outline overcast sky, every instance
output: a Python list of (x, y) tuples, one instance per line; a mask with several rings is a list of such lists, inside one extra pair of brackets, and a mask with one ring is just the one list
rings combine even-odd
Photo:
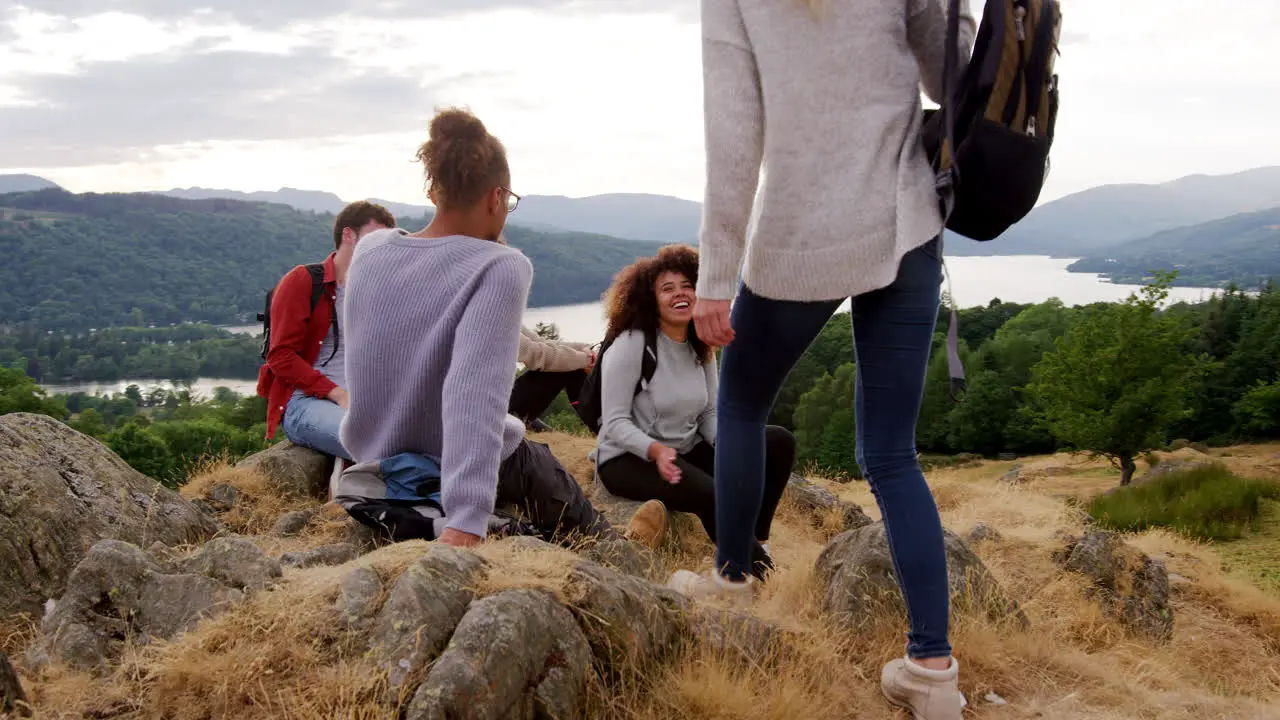
[[(610, 192), (651, 192), (701, 200), (703, 180), (700, 51), (696, 0), (0, 0), (0, 172), (32, 172), (77, 191), (151, 190), (198, 185), (250, 191), (294, 187), (334, 191), (345, 199), (373, 196), (408, 202), (422, 202), (422, 176), (412, 158), (435, 108), (447, 104), (468, 104), (509, 147), (516, 192), (578, 196)], [(1280, 34), (1280, 0), (1218, 4), (1199, 0), (1066, 0), (1060, 75), (1063, 94), (1046, 200), (1106, 182), (1162, 182), (1191, 173), (1224, 173), (1280, 163), (1280, 143), (1274, 131), (1280, 112), (1280, 73), (1273, 46)]]

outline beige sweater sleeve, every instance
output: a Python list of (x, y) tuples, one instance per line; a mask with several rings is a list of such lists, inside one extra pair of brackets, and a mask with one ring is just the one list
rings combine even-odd
[(699, 243), (699, 273), (697, 294), (700, 298), (725, 300), (734, 298), (745, 247), (747, 231), (761, 168), (764, 139), (764, 115), (756, 61), (737, 0), (702, 0), (704, 124), (707, 164), (704, 210)]
[[(927, 96), (937, 104), (943, 101), (944, 67), (949, 0), (913, 0), (910, 5), (911, 11), (908, 20), (908, 41), (919, 67), (921, 83)], [(972, 13), (969, 0), (960, 0), (960, 9), (958, 66), (956, 73), (957, 78), (970, 58), (976, 34), (976, 21)]]
[(536, 370), (552, 372), (567, 372), (586, 368), (591, 362), (591, 354), (573, 344), (556, 341), (547, 340), (539, 336), (534, 331), (522, 326), (518, 359), (528, 370)]

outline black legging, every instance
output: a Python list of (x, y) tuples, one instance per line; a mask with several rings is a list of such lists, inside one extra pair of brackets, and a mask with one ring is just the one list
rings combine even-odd
[(576, 401), (580, 394), (587, 375), (585, 369), (565, 372), (527, 371), (518, 376), (514, 383), (509, 403), (509, 412), (527, 423), (539, 418), (562, 391), (566, 392), (571, 401)]
[[(676, 463), (682, 473), (680, 482), (672, 485), (662, 478), (653, 462), (629, 453), (610, 459), (599, 467), (600, 480), (609, 492), (620, 497), (641, 501), (660, 499), (671, 511), (686, 512), (697, 515), (712, 541), (716, 540), (714, 477), (715, 454), (713, 446), (702, 441), (687, 453), (678, 456)], [(789, 480), (795, 458), (795, 438), (785, 427), (766, 426), (766, 459), (764, 496), (756, 523), (753, 574), (761, 578), (773, 566), (760, 544), (768, 540), (771, 526), (778, 504)]]

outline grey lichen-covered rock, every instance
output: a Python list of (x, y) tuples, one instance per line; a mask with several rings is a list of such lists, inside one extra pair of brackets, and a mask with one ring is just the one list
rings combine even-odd
[(52, 660), (78, 668), (96, 668), (116, 654), (119, 646), (127, 637), (145, 643), (153, 638), (169, 638), (192, 627), (200, 619), (222, 611), (244, 596), (240, 591), (226, 587), (211, 578), (192, 574), (166, 574), (154, 560), (138, 547), (121, 541), (105, 540), (96, 544), (70, 575), (66, 593), (44, 617), (37, 645), (29, 655), (29, 661), (36, 667)]
[[(1215, 465), (1215, 461), (1209, 460), (1188, 461), (1184, 460), (1166, 460), (1156, 465), (1140, 476), (1132, 481), (1131, 485), (1141, 485), (1149, 483), (1171, 474), (1194, 471)], [(1113, 488), (1106, 492), (1113, 493), (1121, 488)]]
[[(827, 611), (855, 622), (890, 611), (905, 615), (905, 610), (883, 524), (876, 524), (842, 534), (831, 541), (818, 558), (815, 569), (818, 577), (825, 586), (824, 607)], [(948, 577), (952, 605), (956, 608), (983, 611), (993, 620), (1010, 618), (1024, 626), (1028, 624), (1026, 616), (1008, 596), (980, 559), (959, 537), (948, 531), (944, 531)]]
[(534, 590), (511, 590), (487, 597), (472, 604), (458, 625), (449, 644), (415, 694), (406, 714), (407, 720), (445, 720), (450, 717), (501, 720), (533, 720), (537, 718), (577, 718), (581, 713), (581, 701), (590, 667), (591, 651), (572, 614), (549, 594)]
[(286, 440), (276, 444), (266, 450), (253, 455), (238, 463), (237, 467), (253, 470), (267, 477), (280, 492), (298, 497), (328, 500), (329, 473), (333, 460), (328, 456), (310, 449), (295, 445)]
[(674, 592), (633, 576), (624, 574), (589, 562), (582, 562), (574, 568), (564, 591), (595, 656), (597, 667), (608, 675), (625, 675), (663, 658), (678, 647), (688, 633), (687, 613), (689, 605), (686, 599)]
[(314, 548), (309, 550), (285, 553), (280, 557), (280, 564), (285, 567), (298, 568), (339, 565), (355, 559), (359, 556), (357, 548), (349, 543), (335, 543)]
[(217, 524), (184, 498), (134, 470), (101, 443), (43, 415), (14, 413), (0, 416), (0, 618), (23, 612), (39, 617), (46, 599), (63, 595), (69, 575), (98, 540), (117, 539), (145, 546), (157, 541), (170, 545), (192, 544), (215, 534)]
[(834, 493), (798, 475), (792, 475), (784, 493), (785, 498), (810, 515), (813, 521), (818, 524), (825, 524), (827, 518), (834, 514), (839, 518), (839, 531), (853, 530), (869, 525), (875, 522), (856, 504), (840, 500)]
[(724, 610), (705, 609), (690, 616), (691, 634), (717, 657), (742, 661), (752, 666), (759, 666), (778, 659), (785, 648), (783, 641), (784, 632), (771, 623), (749, 614)]
[(971, 546), (986, 542), (994, 542), (999, 541), (1002, 537), (998, 530), (984, 523), (978, 522), (970, 531), (966, 537), (966, 542)]
[(627, 574), (639, 577), (649, 577), (657, 565), (657, 558), (649, 548), (621, 538), (601, 538), (592, 540), (581, 549), (581, 554), (593, 561)]
[(442, 651), (473, 598), (475, 582), (486, 569), (488, 563), (474, 553), (441, 544), (431, 544), (421, 559), (410, 565), (394, 584), (374, 623), (371, 639), (374, 656), (380, 667), (388, 673), (389, 688), (393, 695), (398, 693), (424, 669)]
[(1002, 482), (1015, 485), (1024, 483), (1026, 480), (1023, 474), (1023, 463), (1017, 463), (1006, 473), (1001, 478)]
[(239, 490), (235, 487), (227, 483), (220, 483), (212, 487), (206, 492), (205, 499), (208, 504), (216, 511), (223, 512), (231, 510), (237, 504), (239, 497)]
[(1116, 534), (1098, 530), (1088, 530), (1081, 539), (1066, 547), (1059, 555), (1066, 569), (1086, 575), (1094, 581), (1089, 593), (1099, 601), (1105, 613), (1136, 635), (1158, 642), (1168, 642), (1172, 637), (1174, 620), (1173, 609), (1170, 603), (1170, 584), (1167, 569), (1162, 561), (1154, 560), (1141, 551), (1126, 544)]
[(334, 606), (344, 628), (353, 629), (366, 625), (379, 611), (382, 598), (383, 584), (377, 572), (369, 567), (356, 567), (343, 576), (339, 586), (339, 594)]
[(217, 580), (234, 588), (251, 591), (261, 589), (271, 584), (282, 575), (280, 563), (266, 556), (256, 544), (244, 537), (230, 536), (213, 540), (203, 546), (194, 554), (176, 564), (180, 572), (200, 574)]
[(274, 524), (271, 534), (278, 537), (293, 537), (301, 534), (317, 513), (317, 509), (307, 509), (285, 513)]

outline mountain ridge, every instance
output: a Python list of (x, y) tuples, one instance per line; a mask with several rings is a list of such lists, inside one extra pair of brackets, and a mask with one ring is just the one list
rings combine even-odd
[[(33, 323), (44, 329), (71, 332), (123, 324), (198, 322), (242, 325), (261, 309), (264, 295), (291, 266), (321, 259), (332, 250), (332, 216), (272, 203), (221, 198), (185, 199), (150, 193), (72, 194), (58, 187), (0, 196), (0, 252), (8, 259), (0, 268), (0, 323)], [(510, 224), (506, 233), (509, 244), (528, 255), (535, 269), (529, 307), (598, 301), (617, 271), (637, 258), (657, 251), (654, 243), (567, 231), (545, 231)], [(422, 218), (402, 218), (409, 224)]]

